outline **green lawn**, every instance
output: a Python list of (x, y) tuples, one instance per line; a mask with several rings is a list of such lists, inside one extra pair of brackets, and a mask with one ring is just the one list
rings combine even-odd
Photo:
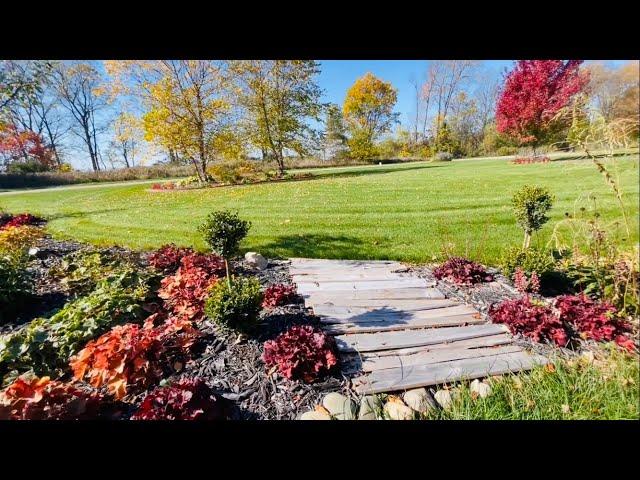
[[(447, 244), (455, 253), (466, 254), (490, 264), (495, 264), (504, 247), (521, 243), (521, 231), (516, 227), (509, 203), (512, 192), (527, 182), (547, 187), (557, 196), (551, 220), (534, 240), (534, 244), (548, 240), (554, 222), (588, 204), (586, 194), (594, 193), (602, 220), (606, 222), (620, 219), (620, 209), (602, 176), (589, 160), (568, 160), (536, 165), (512, 165), (503, 158), (435, 163), (418, 163), (313, 169), (314, 178), (307, 180), (178, 192), (150, 192), (148, 184), (94, 186), (90, 188), (75, 187), (0, 194), (0, 206), (12, 212), (27, 211), (47, 216), (50, 220), (49, 230), (59, 237), (68, 237), (103, 244), (119, 244), (137, 248), (152, 248), (168, 242), (204, 247), (196, 228), (210, 210), (225, 208), (238, 210), (243, 217), (252, 221), (253, 226), (243, 246), (246, 250), (256, 250), (268, 256), (293, 256), (366, 259), (393, 259), (416, 262), (431, 261)], [(615, 160), (632, 228), (631, 238), (617, 237), (619, 243), (630, 246), (638, 242), (638, 155), (628, 155)]]

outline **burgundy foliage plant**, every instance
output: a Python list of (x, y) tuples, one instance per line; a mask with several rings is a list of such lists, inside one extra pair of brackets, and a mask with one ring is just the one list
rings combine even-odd
[(265, 290), (262, 305), (263, 308), (271, 308), (288, 304), (294, 302), (297, 296), (296, 287), (293, 285), (278, 284), (270, 286)]
[(337, 358), (334, 352), (335, 347), (333, 338), (307, 325), (294, 326), (285, 332), (279, 335), (276, 339), (265, 342), (264, 347), (263, 360), (268, 367), (277, 366), (279, 372), (288, 379), (300, 379), (308, 383), (312, 382), (321, 374), (331, 369), (337, 362)]
[(459, 285), (470, 285), (483, 282), (489, 282), (493, 281), (493, 276), (487, 272), (482, 265), (462, 257), (451, 257), (441, 265), (433, 270), (434, 275), (438, 280), (447, 279)]

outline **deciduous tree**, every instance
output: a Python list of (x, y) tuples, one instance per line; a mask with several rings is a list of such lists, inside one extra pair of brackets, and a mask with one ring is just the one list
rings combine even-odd
[(286, 151), (290, 150), (302, 155), (311, 147), (306, 139), (314, 137), (308, 122), (311, 118), (319, 121), (322, 110), (320, 99), (322, 92), (314, 79), (319, 72), (318, 62), (310, 60), (253, 60), (231, 62), (231, 68), (239, 87), (239, 102), (245, 111), (246, 133), (251, 143), (265, 154), (269, 152), (277, 162), (281, 175), (285, 170), (284, 160)]
[(350, 133), (349, 148), (352, 156), (356, 158), (368, 158), (375, 154), (374, 142), (382, 134), (389, 131), (394, 123), (398, 121), (398, 114), (393, 112), (397, 99), (397, 91), (390, 82), (386, 82), (376, 77), (369, 72), (362, 77), (356, 80), (347, 92), (346, 98), (343, 107), (343, 114)]
[(582, 60), (519, 60), (514, 69), (507, 75), (498, 99), (496, 110), (496, 119), (497, 131), (515, 138), (523, 145), (531, 145), (535, 149), (557, 125), (555, 116), (571, 102), (572, 98), (584, 88), (588, 79), (579, 69)]

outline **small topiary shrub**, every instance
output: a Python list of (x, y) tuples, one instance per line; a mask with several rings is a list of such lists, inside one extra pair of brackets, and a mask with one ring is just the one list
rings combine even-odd
[(228, 285), (230, 281), (229, 276), (228, 260), (237, 254), (240, 241), (245, 238), (252, 223), (240, 219), (237, 213), (222, 210), (213, 212), (208, 215), (204, 223), (200, 226), (200, 230), (203, 234), (205, 241), (213, 251), (224, 258), (226, 270), (227, 281)]
[(438, 152), (433, 156), (434, 161), (452, 161), (453, 159), (453, 154), (449, 152)]
[(619, 345), (631, 351), (635, 349), (634, 342), (626, 335), (631, 329), (629, 324), (617, 315), (617, 311), (614, 306), (605, 302), (597, 302), (584, 295), (566, 295), (557, 297), (554, 303), (560, 317), (566, 322), (572, 325), (582, 338), (598, 341), (614, 341)]
[(562, 347), (566, 346), (569, 340), (569, 333), (564, 324), (551, 308), (541, 303), (534, 302), (526, 296), (519, 299), (502, 301), (499, 305), (490, 307), (489, 314), (495, 323), (506, 324), (512, 333), (526, 336), (537, 342), (552, 342)]
[(206, 301), (205, 310), (206, 316), (222, 327), (244, 332), (251, 331), (257, 323), (263, 297), (259, 280), (254, 277), (241, 277), (232, 279), (229, 285), (222, 282), (213, 285), (210, 290), (209, 297)]
[(533, 232), (538, 230), (550, 219), (545, 214), (551, 209), (554, 198), (547, 190), (541, 187), (525, 185), (512, 196), (512, 204), (517, 223), (524, 230), (524, 236), (523, 249), (527, 249), (530, 245), (531, 236)]
[(77, 420), (94, 419), (100, 416), (102, 396), (95, 392), (89, 392), (80, 389), (70, 384), (52, 380), (48, 377), (39, 378), (35, 377), (30, 379), (18, 378), (2, 392), (0, 392), (0, 420)]
[(447, 279), (459, 285), (470, 285), (478, 283), (493, 281), (493, 276), (487, 273), (485, 269), (479, 264), (465, 258), (459, 257), (451, 257), (441, 265), (433, 270), (434, 275), (438, 280)]
[(270, 285), (264, 293), (262, 305), (263, 308), (271, 308), (288, 304), (289, 303), (293, 303), (297, 297), (296, 287), (293, 285), (278, 284), (274, 285)]
[(267, 341), (264, 345), (263, 360), (268, 367), (277, 366), (280, 374), (289, 379), (300, 379), (310, 384), (321, 374), (329, 371), (338, 362), (335, 353), (334, 339), (308, 325), (292, 327), (273, 340)]
[(169, 386), (157, 388), (147, 395), (136, 412), (132, 415), (131, 420), (224, 420), (229, 418), (231, 410), (231, 405), (229, 401), (213, 392), (200, 378), (191, 380), (182, 380)]
[(149, 264), (154, 268), (159, 271), (166, 274), (171, 274), (175, 272), (181, 264), (181, 260), (188, 255), (194, 254), (193, 249), (186, 247), (178, 247), (174, 244), (167, 244), (162, 246), (148, 257)]
[(130, 392), (139, 392), (160, 380), (164, 375), (172, 372), (178, 363), (180, 367), (190, 355), (190, 349), (199, 335), (189, 321), (172, 318), (155, 328), (154, 321), (159, 317), (155, 315), (146, 320), (143, 327), (133, 324), (117, 326), (97, 339), (90, 342), (71, 360), (70, 364), (75, 380), (87, 379), (90, 385), (96, 388), (106, 386), (108, 392), (117, 399), (122, 399)]

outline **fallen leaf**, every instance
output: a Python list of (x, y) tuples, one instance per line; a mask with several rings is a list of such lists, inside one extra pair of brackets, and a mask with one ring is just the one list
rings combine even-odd
[(556, 368), (554, 364), (553, 363), (549, 363), (545, 365), (545, 371), (549, 373), (553, 373), (556, 372)]
[(570, 412), (570, 408), (569, 405), (565, 404), (564, 403), (561, 407), (562, 413), (564, 414), (568, 414)]
[(278, 367), (279, 366), (275, 365), (267, 372), (267, 377), (269, 377), (275, 373)]
[(472, 400), (476, 400), (479, 396), (479, 393), (476, 391), (475, 391), (471, 393), (471, 396)]
[(326, 408), (321, 405), (316, 405), (314, 409), (318, 412), (321, 413), (328, 415), (330, 415), (330, 413)]

